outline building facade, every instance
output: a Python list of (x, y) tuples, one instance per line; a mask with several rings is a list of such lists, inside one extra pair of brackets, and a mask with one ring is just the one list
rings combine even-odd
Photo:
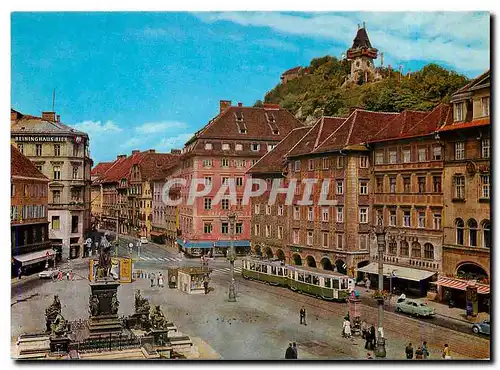
[(52, 265), (55, 255), (51, 247), (48, 230), (48, 187), (49, 179), (40, 172), (29, 159), (24, 156), (18, 149), (11, 145), (11, 266), (11, 275), (17, 275), (20, 268), (24, 272), (33, 269), (43, 269), (48, 262)]
[(15, 144), (21, 153), (28, 157), (42, 173), (50, 179), (48, 197), (49, 238), (57, 252), (58, 257), (63, 259), (83, 257), (83, 250), (84, 238), (90, 226), (90, 199), (91, 171), (92, 162), (88, 152), (89, 139), (87, 134), (76, 130), (60, 122), (60, 117), (53, 112), (43, 112), (41, 117), (26, 115), (11, 109), (11, 142)]

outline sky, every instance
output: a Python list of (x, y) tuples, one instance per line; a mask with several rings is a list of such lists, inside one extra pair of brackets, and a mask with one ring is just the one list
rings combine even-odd
[(278, 84), (282, 72), (298, 65), (307, 66), (312, 59), (326, 55), (340, 57), (352, 44), (358, 25), (365, 22), (372, 45), (384, 53), (384, 65), (403, 66), (404, 72), (415, 71), (432, 62), (473, 78), (490, 67), (490, 14), (485, 12), (403, 12), (122, 12), (14, 12), (11, 16), (11, 106), (22, 113), (36, 115), (52, 110), (52, 93), (55, 88), (55, 111), (61, 115), (61, 121), (89, 134), (91, 155), (95, 163), (114, 160), (118, 154), (129, 154), (133, 150), (155, 149), (163, 152), (182, 147), (188, 139), (218, 113), (220, 100), (228, 100), (250, 106)]

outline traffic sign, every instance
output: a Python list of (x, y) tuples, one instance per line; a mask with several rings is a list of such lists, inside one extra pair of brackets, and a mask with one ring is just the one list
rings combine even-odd
[(129, 243), (129, 248), (133, 248), (133, 243), (131, 243), (133, 242)]

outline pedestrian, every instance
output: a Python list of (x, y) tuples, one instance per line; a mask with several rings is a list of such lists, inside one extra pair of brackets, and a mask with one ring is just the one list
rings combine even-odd
[(411, 343), (410, 343), (406, 346), (405, 351), (407, 360), (408, 359), (413, 359), (414, 351)]
[(19, 267), (18, 272), (18, 278), (20, 281), (22, 274), (22, 269), (23, 268)]
[(365, 284), (367, 293), (369, 291), (371, 283), (370, 279), (367, 278)]
[(286, 350), (285, 355), (285, 359), (294, 359), (294, 355), (293, 350), (292, 343), (289, 343), (289, 347)]
[(162, 288), (164, 287), (163, 276), (161, 273), (159, 273), (158, 278), (158, 286)]
[(203, 282), (205, 294), (208, 294), (209, 290), (209, 280), (208, 275), (205, 275), (204, 278), (204, 282)]
[(426, 359), (430, 356), (430, 354), (427, 348), (427, 342), (425, 341), (423, 341), (422, 348), (423, 354), (423, 358)]
[(152, 287), (154, 287), (154, 278), (155, 278), (153, 273), (150, 273), (149, 277), (150, 277), (151, 288)]
[(67, 271), (66, 276), (67, 280), (70, 280), (70, 273), (71, 272)]
[(302, 308), (300, 310), (300, 324), (303, 324), (307, 326), (306, 321), (306, 311), (304, 306), (302, 306)]
[(406, 296), (403, 292), (399, 297), (397, 301), (398, 303), (401, 302), (405, 301), (406, 300)]
[(296, 344), (296, 342), (293, 342), (293, 346), (292, 344), (293, 350), (293, 359), (298, 359), (298, 352)]
[(343, 333), (344, 337), (349, 338), (351, 338), (351, 332), (350, 321), (344, 319), (343, 324)]
[(362, 337), (362, 339), (366, 339), (367, 335), (368, 328), (366, 323), (363, 319), (360, 326)]
[(442, 356), (444, 359), (451, 359), (451, 354), (450, 349), (447, 343), (446, 345), (445, 343), (443, 351)]
[(376, 341), (376, 331), (374, 326), (372, 325), (370, 328), (370, 345), (372, 351), (375, 347)]
[(415, 359), (417, 360), (421, 360), (425, 357), (424, 356), (421, 346), (418, 346), (417, 350), (415, 352)]
[(59, 270), (58, 273), (57, 279), (60, 281), (62, 281), (63, 277), (62, 271)]

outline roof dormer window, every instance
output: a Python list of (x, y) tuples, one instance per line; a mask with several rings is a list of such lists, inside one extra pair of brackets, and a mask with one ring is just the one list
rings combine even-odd
[(273, 135), (279, 135), (279, 130), (275, 129), (274, 131), (273, 129)]
[(212, 143), (205, 143), (205, 150), (212, 150)]
[(252, 151), (259, 151), (260, 149), (260, 144), (256, 143), (252, 143), (251, 146)]
[(240, 111), (233, 113), (235, 114), (236, 122), (238, 128), (238, 132), (241, 134), (247, 134), (247, 128), (244, 122), (244, 118), (242, 112)]
[(462, 102), (458, 103), (455, 103), (454, 106), (454, 121), (456, 122), (463, 121), (464, 119), (464, 103)]

